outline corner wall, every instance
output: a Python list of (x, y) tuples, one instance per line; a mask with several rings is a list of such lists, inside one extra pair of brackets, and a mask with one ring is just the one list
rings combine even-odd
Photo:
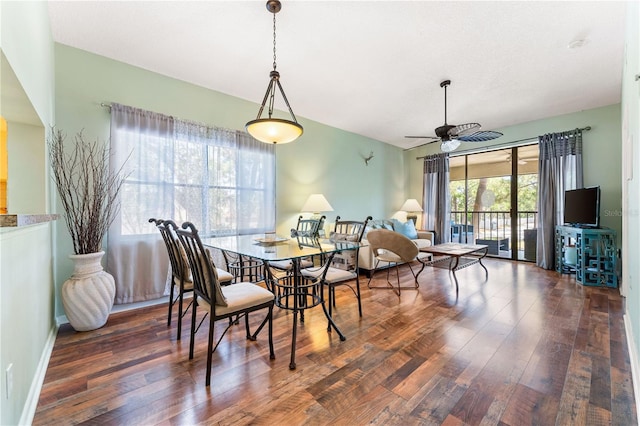
[[(54, 298), (53, 275), (53, 236), (51, 223), (11, 229), (3, 228), (0, 232), (0, 425), (30, 424), (34, 411), (56, 329), (53, 312)], [(54, 63), (53, 44), (49, 23), (47, 2), (14, 2), (0, 1), (0, 45), (4, 54), (43, 127), (54, 122)], [(43, 209), (37, 213), (46, 213), (50, 185), (40, 181), (42, 187), (34, 190), (38, 197), (43, 197), (34, 208)], [(21, 164), (23, 168), (36, 167), (34, 175), (48, 179), (47, 166), (41, 163)], [(12, 364), (13, 378), (13, 391), (8, 396), (4, 371)], [(44, 150), (45, 142), (41, 133), (37, 149)], [(12, 211), (9, 205), (9, 213), (24, 213)]]

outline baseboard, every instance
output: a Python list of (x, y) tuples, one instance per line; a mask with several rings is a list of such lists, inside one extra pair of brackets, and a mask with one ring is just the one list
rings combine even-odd
[[(163, 296), (163, 297), (156, 299), (146, 301), (124, 304), (114, 305), (111, 311), (111, 314), (121, 312), (132, 310), (145, 307), (168, 303), (169, 299), (169, 296)], [(56, 317), (56, 322), (58, 326), (69, 323), (69, 322), (65, 314), (60, 316)]]
[(58, 330), (58, 326), (54, 326), (50, 332), (46, 342), (35, 374), (30, 387), (20, 419), (19, 425), (31, 425), (38, 405), (39, 397), (46, 374), (49, 362), (55, 342)]
[(637, 345), (639, 342), (635, 342), (633, 338), (634, 334), (632, 325), (629, 314), (624, 314), (625, 331), (629, 353), (631, 367), (632, 379), (635, 397), (636, 409), (640, 410), (640, 364), (639, 366), (640, 358), (640, 353), (637, 352)]

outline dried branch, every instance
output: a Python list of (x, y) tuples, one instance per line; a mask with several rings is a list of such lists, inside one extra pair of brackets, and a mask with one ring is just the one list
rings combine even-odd
[(127, 176), (123, 172), (123, 165), (114, 174), (109, 170), (110, 149), (108, 145), (97, 141), (89, 142), (85, 141), (81, 130), (74, 138), (75, 143), (73, 147), (65, 147), (66, 136), (62, 131), (52, 128), (51, 135), (48, 140), (50, 161), (53, 172), (53, 176), (64, 210), (65, 219), (73, 242), (75, 254), (87, 254), (101, 251), (103, 238), (119, 211), (120, 205), (118, 195)]

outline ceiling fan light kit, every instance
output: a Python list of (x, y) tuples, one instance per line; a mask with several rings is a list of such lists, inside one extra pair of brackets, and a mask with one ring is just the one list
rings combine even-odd
[[(270, 73), (270, 80), (264, 97), (256, 119), (246, 123), (245, 127), (248, 133), (256, 139), (262, 142), (268, 143), (281, 144), (292, 142), (302, 135), (303, 131), (303, 127), (298, 123), (280, 82), (280, 75), (276, 68), (276, 15), (281, 9), (281, 2), (278, 0), (269, 0), (266, 4), (267, 10), (273, 14), (273, 69)], [(277, 88), (278, 89), (289, 111), (292, 120), (272, 118), (275, 96)], [(268, 118), (261, 118), (264, 109), (268, 100)]]
[(451, 152), (458, 148), (462, 142), (482, 142), (496, 139), (504, 134), (494, 131), (480, 131), (481, 127), (480, 123), (468, 123), (457, 125), (451, 125), (447, 123), (447, 87), (451, 84), (451, 80), (445, 80), (440, 83), (440, 87), (444, 88), (444, 124), (435, 129), (436, 137), (430, 136), (404, 136), (407, 138), (421, 138), (434, 139), (434, 142), (441, 141), (440, 149), (444, 152)]
[(442, 152), (451, 152), (457, 149), (461, 144), (461, 142), (457, 139), (449, 139), (451, 140), (442, 141), (441, 144), (440, 148)]

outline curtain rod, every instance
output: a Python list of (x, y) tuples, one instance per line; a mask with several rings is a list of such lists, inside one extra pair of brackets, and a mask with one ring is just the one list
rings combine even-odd
[[(503, 143), (494, 145), (486, 146), (478, 148), (473, 148), (466, 150), (459, 151), (454, 153), (454, 156), (471, 153), (475, 151), (479, 152), (490, 151), (508, 146), (512, 147), (516, 144), (520, 142), (524, 142), (528, 141), (537, 140), (538, 136), (533, 137), (525, 138)], [(591, 126), (587, 126), (578, 129), (582, 131), (587, 131), (591, 130)], [(424, 159), (429, 156), (422, 156), (420, 157), (416, 157), (416, 160)]]
[(110, 110), (111, 110), (111, 105), (103, 102), (102, 101), (99, 105), (104, 108), (106, 108)]

